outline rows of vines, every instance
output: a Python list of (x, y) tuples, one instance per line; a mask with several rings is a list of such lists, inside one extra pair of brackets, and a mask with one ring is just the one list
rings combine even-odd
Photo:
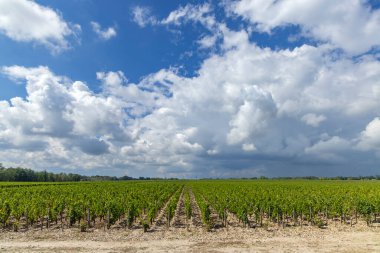
[(30, 227), (48, 228), (52, 225), (59, 225), (62, 229), (75, 226), (80, 226), (82, 230), (91, 227), (102, 227), (106, 229), (117, 223), (122, 227), (129, 228), (148, 219), (153, 220), (157, 213), (173, 194), (181, 187), (181, 183), (165, 182), (103, 182), (99, 183), (79, 183), (56, 185), (36, 185), (32, 187), (8, 187), (0, 188), (0, 226), (4, 228), (12, 227), (16, 232), (21, 226), (26, 229)]
[(129, 229), (143, 226), (145, 231), (156, 219), (160, 212), (164, 214), (168, 227), (175, 215), (181, 214), (186, 221), (193, 219), (194, 204), (191, 199), (193, 193), (200, 212), (200, 217), (205, 227), (210, 228), (214, 227), (216, 220), (223, 226), (228, 226), (231, 219), (236, 219), (243, 227), (261, 227), (271, 224), (276, 224), (283, 227), (309, 225), (323, 227), (338, 223), (354, 226), (360, 221), (364, 221), (369, 225), (375, 222), (379, 222), (380, 210), (380, 183), (376, 181), (317, 181), (295, 180), (227, 180), (193, 181), (179, 180), (175, 181), (88, 182), (80, 183), (46, 184), (0, 184), (0, 228), (7, 230), (48, 229), (53, 226), (63, 229), (75, 227), (85, 231), (90, 228), (100, 228), (105, 230), (114, 227)]
[(229, 214), (235, 216), (243, 226), (259, 227), (269, 223), (276, 223), (282, 226), (293, 226), (314, 225), (322, 227), (326, 226), (331, 222), (338, 222), (355, 226), (359, 219), (364, 219), (369, 226), (374, 222), (379, 222), (378, 217), (380, 213), (380, 182), (362, 181), (286, 181), (262, 180), (264, 181), (208, 181), (191, 183), (194, 192), (202, 212), (203, 219), (206, 226), (210, 222), (209, 218), (210, 206), (214, 209), (225, 226)]

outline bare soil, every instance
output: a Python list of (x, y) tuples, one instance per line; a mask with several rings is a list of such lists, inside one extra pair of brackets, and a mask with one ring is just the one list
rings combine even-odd
[(167, 208), (170, 202), (173, 197), (174, 196), (171, 196), (164, 205), (159, 211), (157, 216), (156, 217), (155, 221), (156, 221), (153, 227), (153, 230), (157, 230), (164, 229), (168, 226), (167, 217)]
[(198, 228), (202, 227), (202, 223), (201, 212), (198, 204), (195, 199), (195, 197), (191, 189), (189, 189), (190, 198), (190, 202), (192, 211), (192, 219), (191, 217), (192, 222), (191, 222), (193, 227)]
[(174, 227), (179, 228), (184, 228), (186, 227), (188, 223), (186, 219), (185, 208), (184, 199), (184, 195), (185, 189), (183, 189), (180, 196), (175, 212), (175, 214), (173, 220)]
[(380, 227), (368, 227), (362, 222), (352, 227), (338, 224), (330, 226), (325, 229), (320, 229), (314, 226), (294, 227), (283, 228), (274, 225), (263, 228), (251, 228), (235, 227), (221, 228), (208, 233), (204, 228), (193, 226), (189, 228), (172, 227), (145, 233), (140, 229), (114, 229), (103, 231), (103, 229), (96, 229), (89, 232), (81, 232), (77, 229), (55, 229), (43, 230), (35, 229), (24, 232), (16, 232), (4, 231), (0, 232), (0, 252), (380, 252)]

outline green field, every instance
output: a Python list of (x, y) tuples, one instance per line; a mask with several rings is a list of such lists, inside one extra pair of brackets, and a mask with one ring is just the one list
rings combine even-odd
[(94, 228), (110, 229), (115, 228), (134, 229), (143, 228), (148, 229), (153, 226), (176, 226), (173, 220), (176, 215), (177, 224), (180, 218), (188, 225), (198, 220), (198, 225), (208, 229), (229, 226), (232, 218), (238, 221), (238, 225), (244, 227), (263, 227), (269, 224), (283, 227), (306, 226), (325, 227), (337, 222), (353, 227), (358, 221), (366, 221), (369, 226), (374, 222), (378, 222), (377, 217), (380, 213), (380, 181), (273, 180), (174, 180), (172, 181), (139, 181), (105, 182), (53, 183), (0, 183), (0, 227), (4, 230), (24, 231), (28, 229), (79, 228), (83, 231)]

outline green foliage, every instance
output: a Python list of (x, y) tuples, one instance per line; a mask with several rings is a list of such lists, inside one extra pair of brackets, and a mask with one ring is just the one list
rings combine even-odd
[(174, 216), (178, 201), (179, 201), (180, 196), (182, 189), (182, 187), (176, 191), (169, 201), (169, 202), (166, 210), (167, 222), (170, 227), (170, 222)]
[(149, 223), (144, 220), (142, 223), (144, 233), (148, 231), (149, 227), (150, 229)]
[(132, 226), (136, 216), (138, 215), (138, 211), (136, 207), (134, 202), (133, 201), (128, 205), (126, 214), (127, 226), (130, 227)]
[(205, 205), (202, 209), (202, 213), (204, 214), (203, 217), (203, 222), (206, 224), (210, 224), (211, 222), (211, 212), (210, 207), (209, 205)]
[[(372, 215), (380, 213), (380, 183), (376, 181), (335, 181), (285, 180), (209, 180), (211, 181), (190, 182), (189, 185), (196, 196), (197, 201), (200, 206), (204, 224), (208, 223), (206, 212), (208, 205), (217, 212), (220, 219), (226, 224), (226, 210), (235, 215), (245, 225), (249, 225), (251, 221), (259, 225), (263, 226), (263, 219), (283, 225), (290, 224), (301, 224), (301, 217), (311, 224), (318, 226), (320, 225), (320, 220), (319, 216), (329, 215), (329, 217), (346, 217), (358, 215), (364, 218), (369, 222)], [(254, 218), (249, 218), (251, 214)]]
[(189, 192), (194, 192), (195, 199), (200, 209), (202, 221), (206, 228), (213, 228), (217, 219), (226, 225), (227, 215), (235, 216), (244, 225), (264, 226), (268, 221), (280, 225), (300, 225), (306, 222), (312, 225), (321, 226), (330, 218), (340, 219), (344, 222), (355, 217), (365, 219), (369, 224), (373, 221), (373, 217), (380, 214), (380, 181), (326, 181), (292, 180), (220, 180), (208, 181), (201, 181), (140, 181), (118, 182), (88, 182), (59, 184), (37, 183), (14, 184), (0, 183), (0, 226), (9, 229), (19, 230), (27, 225), (41, 227), (53, 222), (62, 224), (66, 227), (70, 225), (80, 229), (84, 223), (87, 231), (99, 221), (109, 227), (118, 223), (130, 227), (136, 222), (152, 223), (160, 210), (167, 204), (165, 212), (169, 225), (174, 215), (181, 193), (183, 193), (186, 218), (189, 219), (194, 215)]
[(13, 182), (71, 182), (85, 180), (88, 178), (78, 174), (74, 174), (70, 173), (69, 174), (63, 173), (56, 174), (45, 171), (41, 171), (37, 172), (30, 169), (20, 168), (5, 168), (0, 165), (0, 181)]
[(80, 231), (82, 232), (86, 232), (87, 230), (87, 225), (85, 221), (81, 221), (80, 226)]

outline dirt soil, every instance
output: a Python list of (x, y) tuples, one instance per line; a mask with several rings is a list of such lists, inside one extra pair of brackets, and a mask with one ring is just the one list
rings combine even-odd
[(322, 229), (306, 226), (302, 228), (298, 227), (279, 228), (274, 226), (265, 228), (247, 228), (237, 227), (221, 228), (214, 231), (208, 232), (201, 228), (192, 226), (188, 228), (172, 228), (151, 232), (143, 233), (142, 229), (128, 230), (121, 229), (104, 231), (101, 229), (88, 232), (81, 232), (77, 229), (53, 230), (30, 230), (26, 232), (12, 232), (6, 231), (0, 232), (0, 252), (380, 252), (380, 227), (357, 226), (353, 227), (342, 225)]

